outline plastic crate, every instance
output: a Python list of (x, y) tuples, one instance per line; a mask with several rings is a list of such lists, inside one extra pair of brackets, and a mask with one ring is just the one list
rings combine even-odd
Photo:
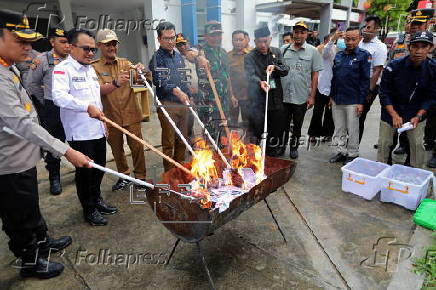
[(351, 162), (342, 167), (341, 169), (343, 173), (342, 178), (342, 191), (349, 192), (362, 197), (368, 200), (370, 200), (380, 191), (381, 187), (381, 182), (380, 177), (381, 173), (388, 169), (390, 166), (386, 164), (369, 160), (362, 158), (356, 158)]
[(411, 210), (416, 210), (421, 200), (425, 198), (428, 192), (429, 183), (433, 176), (432, 172), (416, 168), (412, 168), (396, 164), (392, 166), (381, 175), (382, 182), (382, 186), (380, 198), (381, 202), (391, 202), (402, 206)]
[(426, 199), (424, 199), (420, 204), (414, 215), (413, 219), (415, 223), (419, 225), (432, 230), (436, 230), (436, 200)]

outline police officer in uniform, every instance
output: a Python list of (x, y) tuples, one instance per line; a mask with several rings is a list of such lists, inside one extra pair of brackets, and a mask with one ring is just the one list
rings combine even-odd
[(23, 277), (51, 278), (60, 274), (65, 267), (61, 264), (47, 260), (49, 252), (59, 251), (72, 243), (71, 237), (67, 236), (55, 240), (47, 235), (47, 227), (39, 207), (36, 164), (41, 158), (41, 149), (49, 151), (55, 156), (59, 157), (63, 155), (73, 164), (80, 167), (89, 166), (89, 158), (53, 137), (43, 128), (39, 125), (37, 115), (29, 95), (23, 87), (19, 72), (14, 63), (24, 61), (31, 50), (31, 42), (36, 40), (40, 35), (29, 28), (28, 20), (20, 14), (9, 10), (0, 10), (0, 149), (0, 217), (2, 221), (3, 229), (9, 238), (9, 248), (17, 258), (22, 258), (22, 267), (20, 273)]
[[(49, 33), (49, 41), (53, 49), (38, 56), (28, 73), (25, 82), (26, 87), (33, 95), (33, 92), (37, 93), (42, 86), (43, 88), (43, 96), (34, 95), (34, 103), (42, 126), (53, 136), (61, 141), (65, 142), (65, 133), (60, 118), (60, 109), (53, 103), (52, 92), (52, 73), (54, 66), (58, 64), (67, 57), (70, 51), (70, 46), (63, 30), (58, 28), (52, 28)], [(50, 191), (51, 195), (59, 195), (62, 191), (62, 187), (60, 181), (60, 159), (54, 157), (51, 153), (47, 153), (45, 160), (47, 169), (49, 173)]]

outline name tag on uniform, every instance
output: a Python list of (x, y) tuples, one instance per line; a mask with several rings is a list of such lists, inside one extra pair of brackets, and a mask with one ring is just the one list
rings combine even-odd
[(95, 81), (98, 81), (98, 77), (93, 77), (94, 82)]
[(85, 77), (72, 77), (72, 82), (85, 82), (85, 80), (86, 82)]
[(111, 75), (107, 72), (102, 72), (102, 76), (109, 76)]

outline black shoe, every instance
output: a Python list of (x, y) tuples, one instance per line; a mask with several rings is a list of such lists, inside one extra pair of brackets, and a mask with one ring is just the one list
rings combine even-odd
[(108, 215), (116, 213), (118, 211), (116, 207), (106, 204), (103, 199), (99, 199), (96, 204), (96, 207), (97, 209), (101, 214)]
[(107, 225), (107, 219), (96, 209), (92, 212), (87, 214), (86, 213), (84, 217), (86, 221), (90, 224), (94, 226), (103, 226)]
[(435, 143), (433, 142), (426, 142), (424, 143), (425, 151), (429, 151), (433, 150), (433, 149), (435, 145)]
[(281, 148), (277, 147), (267, 147), (266, 151), (266, 155), (270, 157), (278, 157), (279, 155), (279, 149)]
[(331, 163), (335, 163), (344, 162), (347, 158), (346, 156), (341, 153), (337, 153), (337, 154), (330, 158), (329, 161)]
[[(141, 185), (135, 184), (135, 189), (139, 191), (144, 191), (148, 189), (148, 187), (144, 185)], [(142, 181), (147, 182), (145, 179), (139, 179)]]
[(354, 156), (356, 157), (345, 157), (347, 158), (343, 161), (343, 165), (345, 165), (357, 158), (359, 156)]
[(406, 154), (406, 149), (403, 147), (400, 146), (395, 150), (392, 152), (397, 155), (402, 155)]
[(23, 259), (22, 267), (19, 274), (23, 277), (33, 277), (43, 279), (47, 279), (55, 277), (60, 275), (64, 271), (64, 266), (60, 263), (54, 262), (50, 262), (43, 258), (39, 257), (35, 260), (36, 259), (25, 260)]
[(112, 191), (116, 191), (124, 189), (131, 184), (131, 182), (125, 179), (121, 179), (120, 177), (116, 183), (116, 184), (112, 186)]
[(279, 157), (280, 156), (284, 156), (286, 149), (287, 146), (285, 145), (281, 146), (280, 146), (277, 153)]
[(430, 168), (436, 168), (436, 155), (433, 155), (431, 159), (428, 161), (427, 166)]
[(57, 239), (54, 239), (50, 237), (46, 237), (46, 239), (37, 243), (40, 250), (40, 252), (46, 252), (50, 251), (51, 253), (55, 253), (67, 247), (72, 243), (72, 239), (71, 236), (63, 236)]
[(58, 170), (50, 170), (49, 173), (50, 191), (51, 194), (53, 195), (57, 195), (61, 194), (62, 190), (62, 186), (60, 180), (60, 175)]
[(299, 154), (298, 155), (298, 151), (297, 148), (292, 148), (291, 146), (290, 150), (290, 154), (289, 155), (291, 159), (297, 159)]

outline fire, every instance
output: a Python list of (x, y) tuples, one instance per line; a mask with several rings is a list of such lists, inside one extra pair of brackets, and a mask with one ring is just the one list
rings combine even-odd
[[(231, 153), (230, 161), (228, 161), (233, 169), (218, 173), (223, 167), (219, 160), (215, 161), (214, 151), (209, 147), (204, 139), (198, 139), (195, 143), (195, 154), (193, 157), (191, 165), (191, 172), (196, 179), (191, 183), (193, 192), (195, 196), (202, 198), (202, 207), (210, 207), (210, 196), (208, 188), (212, 185), (218, 185), (217, 181), (221, 174), (224, 174), (223, 178), (227, 185), (232, 185), (241, 187), (245, 189), (250, 189), (254, 184), (259, 184), (264, 178), (263, 168), (262, 164), (263, 160), (260, 146), (252, 144), (244, 144), (239, 137), (237, 132), (232, 132), (230, 138), (229, 146)], [(244, 170), (248, 168), (252, 168), (252, 180), (249, 184), (244, 178)], [(253, 171), (255, 175), (255, 182), (254, 179)]]

